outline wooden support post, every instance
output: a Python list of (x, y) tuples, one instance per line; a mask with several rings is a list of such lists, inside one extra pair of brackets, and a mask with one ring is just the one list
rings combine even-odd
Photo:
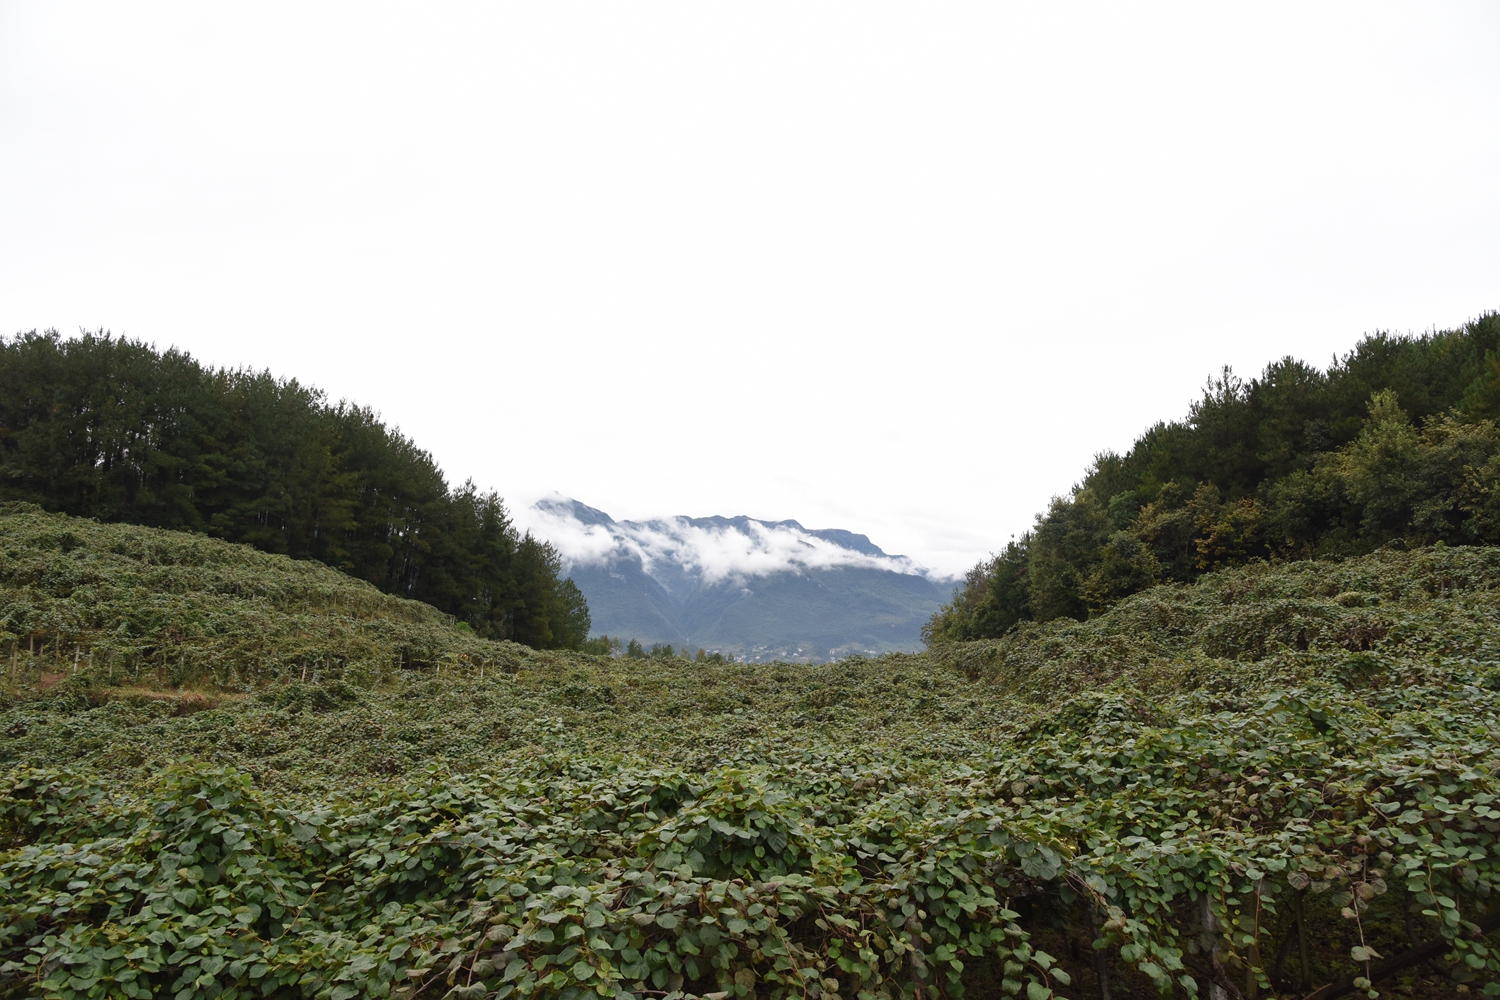
[(1303, 898), (1306, 890), (1299, 890), (1295, 898), (1295, 909), (1297, 926), (1299, 953), (1299, 985), (1304, 990), (1309, 989), (1311, 981), (1308, 940), (1304, 915)]

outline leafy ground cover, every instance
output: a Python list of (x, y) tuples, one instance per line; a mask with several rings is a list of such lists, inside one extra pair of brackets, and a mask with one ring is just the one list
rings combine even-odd
[(0, 516), (0, 622), (5, 686), (0, 708), (0, 990), (14, 996), (373, 997), (896, 997), (1304, 996), (1500, 994), (1489, 934), (1500, 925), (1496, 768), (1500, 766), (1500, 549), (1435, 547), (1332, 562), (1251, 565), (1140, 593), (1093, 620), (1025, 624), (1001, 639), (822, 665), (696, 663), (545, 652), (479, 639), (440, 614), (323, 569), (199, 537), (81, 521), (15, 507)]

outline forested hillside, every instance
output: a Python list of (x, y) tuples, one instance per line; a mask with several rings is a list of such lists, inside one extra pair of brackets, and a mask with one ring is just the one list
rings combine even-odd
[(1490, 313), (1459, 330), (1416, 337), (1371, 335), (1324, 371), (1288, 357), (1246, 383), (1226, 371), (1211, 383), (1185, 420), (1150, 427), (1125, 455), (1103, 454), (1069, 495), (1055, 499), (1033, 527), (968, 573), (965, 583), (924, 628), (924, 639), (937, 643), (999, 636), (1020, 621), (1086, 617), (1159, 582), (1190, 582), (1202, 573), (1256, 559), (1357, 555), (1388, 545), (1500, 543), (1500, 315)]
[(1086, 622), (1025, 623), (1001, 639), (829, 664), (743, 664), (601, 657), (481, 639), (435, 612), (320, 566), (180, 532), (95, 523), (13, 506), (0, 519), (0, 997), (443, 998), (881, 1000), (1208, 997), (1410, 997), (1500, 994), (1500, 955), (1486, 939), (1500, 926), (1500, 548), (1438, 546), (1332, 561), (1245, 565), (1133, 596)]
[(558, 555), (548, 544), (514, 530), (501, 499), (468, 483), (452, 488), (431, 456), (364, 407), (329, 403), (318, 390), (263, 372), (207, 368), (185, 353), (97, 333), (70, 339), (35, 332), (0, 341), (0, 500), (24, 501), (77, 516), (197, 532), (332, 566), (392, 594), (429, 603), (487, 636), (513, 639), (535, 647), (577, 647), (590, 631), (586, 601), (571, 581), (561, 578)]

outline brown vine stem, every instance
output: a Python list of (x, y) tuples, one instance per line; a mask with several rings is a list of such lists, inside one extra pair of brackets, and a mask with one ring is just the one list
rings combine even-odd
[(311, 903), (313, 899), (321, 890), (327, 881), (326, 879), (319, 882), (312, 892), (306, 897), (294, 916), (293, 920), (283, 926), (283, 935), (289, 933), (292, 927), (300, 920), (304, 910)]
[[(1357, 890), (1351, 893), (1351, 908), (1355, 915), (1355, 919), (1361, 947), (1367, 948), (1367, 944), (1360, 915), (1363, 902)], [(1361, 866), (1361, 884), (1368, 882), (1368, 857), (1362, 859)], [(1370, 962), (1368, 957), (1365, 962), (1365, 978), (1369, 979), (1370, 971)]]
[(1253, 938), (1249, 948), (1249, 962), (1246, 971), (1246, 987), (1244, 992), (1252, 1000), (1257, 1000), (1259, 984), (1257, 972), (1264, 973), (1263, 961), (1260, 949), (1261, 917), (1265, 880), (1263, 876), (1255, 885), (1255, 906)]

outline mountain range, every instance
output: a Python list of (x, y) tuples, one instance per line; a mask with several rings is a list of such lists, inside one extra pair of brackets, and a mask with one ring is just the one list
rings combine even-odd
[(750, 662), (774, 660), (821, 661), (852, 655), (921, 648), (920, 627), (951, 595), (953, 581), (933, 577), (907, 557), (887, 554), (864, 535), (841, 529), (807, 529), (795, 520), (767, 521), (746, 517), (677, 517), (618, 522), (603, 511), (566, 497), (556, 496), (537, 502), (531, 512), (537, 532), (558, 547), (566, 571), (587, 598), (595, 635), (723, 653)]

